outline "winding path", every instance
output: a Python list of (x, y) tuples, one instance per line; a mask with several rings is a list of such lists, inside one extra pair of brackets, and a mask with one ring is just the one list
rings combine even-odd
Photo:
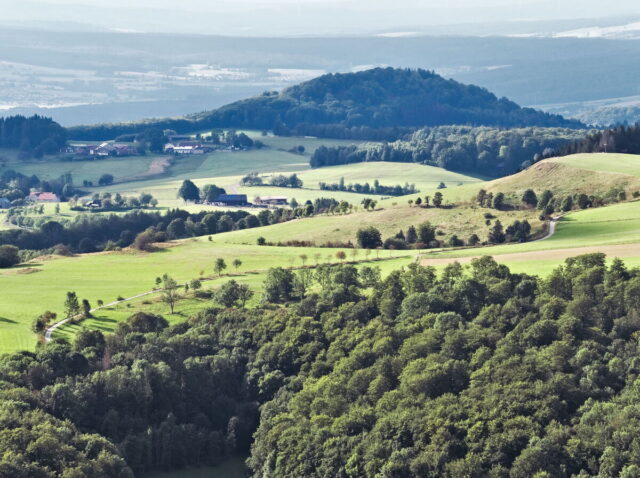
[[(120, 300), (115, 301), (92, 309), (89, 311), (92, 313), (105, 308), (114, 306), (118, 304), (133, 300), (152, 294), (156, 293), (160, 290), (155, 289), (155, 290), (150, 291)], [(50, 341), (55, 330), (62, 326), (71, 320), (72, 318), (66, 318), (48, 327), (45, 333), (44, 338), (46, 342)], [(73, 318), (79, 317), (77, 316)]]
[(533, 242), (539, 242), (548, 239), (554, 235), (555, 233), (556, 225), (561, 216), (556, 216), (558, 217), (552, 217), (549, 223), (549, 230), (547, 234), (543, 237), (534, 241), (530, 241)]
[[(90, 310), (91, 313), (126, 302), (134, 300), (142, 297), (161, 292), (164, 289), (153, 289), (153, 290), (142, 293), (120, 300), (114, 301), (110, 303), (94, 308)], [(64, 319), (53, 324), (46, 329), (44, 336), (45, 343), (51, 341), (53, 335), (56, 330), (64, 325), (74, 318), (79, 318), (83, 317), (79, 315), (74, 317)], [(384, 258), (366, 259), (347, 262), (348, 263), (363, 263), (384, 261), (396, 259), (404, 257), (412, 257), (414, 254), (408, 254), (406, 255), (396, 256), (388, 258)], [(208, 278), (200, 279), (201, 282), (213, 281), (218, 279), (221, 277), (214, 277), (212, 278)], [(264, 269), (260, 270), (245, 271), (247, 273), (252, 273), (264, 271)], [(292, 268), (294, 270), (300, 269), (302, 267), (297, 266)], [(185, 284), (179, 284), (178, 287), (184, 287)], [(414, 256), (419, 258), (419, 254), (415, 254)], [(310, 266), (306, 266), (314, 269), (316, 267)]]

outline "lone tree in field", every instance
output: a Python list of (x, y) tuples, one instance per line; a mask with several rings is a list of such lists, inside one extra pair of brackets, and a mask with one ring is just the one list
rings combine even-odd
[(522, 203), (530, 207), (536, 207), (538, 203), (538, 200), (535, 192), (531, 189), (527, 189), (524, 193), (522, 197)]
[(505, 236), (502, 224), (499, 220), (496, 220), (493, 227), (490, 231), (488, 239), (489, 239), (489, 242), (496, 244), (503, 243), (505, 240)]
[(114, 181), (114, 176), (110, 174), (104, 174), (99, 178), (98, 183), (100, 186), (104, 186), (111, 185)]
[(343, 251), (338, 251), (336, 254), (336, 258), (341, 261), (344, 261), (346, 258), (346, 253)]
[(176, 303), (179, 299), (178, 286), (177, 282), (167, 274), (164, 274), (162, 278), (163, 284), (163, 290), (161, 298), (163, 302), (170, 306), (171, 315), (174, 313), (174, 308)]
[(418, 238), (416, 228), (412, 225), (408, 228), (406, 236), (406, 242), (410, 244), (413, 244), (417, 242)]
[(357, 231), (356, 238), (359, 246), (364, 249), (374, 249), (382, 245), (381, 234), (379, 230), (372, 226), (360, 229)]
[(20, 263), (19, 249), (12, 245), (0, 245), (0, 268), (7, 268), (12, 267)]
[[(504, 207), (505, 203), (505, 195), (501, 192), (497, 192), (499, 193), (496, 193), (492, 200), (492, 204), (493, 208), (497, 210), (501, 210)], [(488, 199), (491, 196), (487, 196)]]
[(198, 279), (192, 279), (190, 282), (190, 287), (194, 292), (198, 290), (202, 287), (201, 281)]
[(77, 296), (75, 292), (67, 292), (64, 306), (65, 308), (65, 314), (66, 318), (72, 318), (76, 316), (80, 313), (80, 307), (79, 302)]
[(200, 190), (191, 180), (187, 179), (183, 181), (183, 182), (178, 192), (178, 197), (182, 198), (186, 202), (190, 201), (195, 202), (200, 199)]
[(237, 274), (237, 272), (239, 268), (242, 264), (242, 262), (241, 260), (236, 258), (236, 259), (233, 260), (233, 264), (232, 262)]
[(220, 277), (222, 273), (227, 267), (226, 263), (223, 258), (217, 258), (214, 264), (214, 272)]
[(83, 298), (82, 303), (82, 312), (84, 317), (87, 318), (91, 318), (92, 316), (91, 310), (91, 306), (88, 300)]
[(305, 254), (301, 254), (299, 257), (301, 260), (303, 267), (306, 265), (306, 261), (308, 260), (308, 256)]
[(434, 226), (428, 221), (419, 225), (417, 232), (419, 242), (420, 242), (428, 246), (432, 242), (435, 240), (435, 235), (436, 231)]
[(441, 192), (436, 192), (433, 197), (432, 201), (433, 205), (437, 208), (441, 207), (443, 200), (443, 196)]

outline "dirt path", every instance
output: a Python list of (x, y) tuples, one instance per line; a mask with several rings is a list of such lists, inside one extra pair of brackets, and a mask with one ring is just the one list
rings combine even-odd
[[(90, 312), (93, 313), (99, 310), (117, 305), (121, 303), (137, 299), (158, 292), (158, 290), (154, 290), (136, 295), (122, 300), (118, 300), (102, 306), (91, 309)], [(55, 330), (62, 326), (71, 320), (71, 318), (67, 318), (52, 325), (46, 330), (44, 337), (46, 342), (50, 341)]]
[(154, 158), (145, 172), (133, 177), (127, 178), (126, 182), (131, 181), (137, 181), (164, 174), (169, 166), (171, 165), (171, 158), (168, 156), (160, 156)]

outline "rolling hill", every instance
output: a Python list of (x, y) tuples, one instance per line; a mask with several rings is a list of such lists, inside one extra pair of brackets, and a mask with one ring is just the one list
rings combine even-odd
[(150, 128), (170, 128), (180, 133), (209, 128), (243, 128), (273, 130), (278, 134), (310, 135), (332, 137), (376, 139), (395, 139), (402, 130), (426, 126), (457, 124), (509, 127), (537, 126), (583, 128), (583, 123), (520, 106), (505, 98), (498, 98), (486, 89), (449, 80), (431, 71), (387, 68), (377, 68), (356, 73), (330, 74), (288, 88), (281, 92), (266, 92), (262, 95), (233, 103), (215, 110), (178, 118), (132, 123), (90, 126), (71, 128), (71, 136), (76, 139), (89, 140), (110, 139), (120, 134), (138, 132)]

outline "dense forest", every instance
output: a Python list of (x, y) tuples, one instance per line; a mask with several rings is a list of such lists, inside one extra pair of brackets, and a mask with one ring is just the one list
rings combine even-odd
[(62, 147), (66, 144), (67, 136), (67, 130), (61, 126), (50, 118), (35, 115), (31, 117), (15, 116), (0, 118), (0, 148), (10, 148), (19, 149), (23, 156), (40, 158), (45, 154), (54, 154), (59, 152)]
[(636, 477), (640, 475), (638, 403), (640, 272), (615, 259), (608, 266), (602, 253), (568, 259), (546, 279), (515, 273), (488, 257), (474, 260), (467, 269), (454, 262), (437, 275), (434, 269), (415, 265), (393, 272), (383, 280), (375, 267), (321, 266), (313, 275), (279, 268), (270, 270), (263, 286), (263, 307), (253, 310), (213, 307), (180, 324), (169, 326), (162, 317), (138, 313), (120, 325), (112, 336), (84, 329), (70, 344), (59, 338), (33, 352), (0, 357), (0, 475), (16, 477), (131, 477), (133, 472), (215, 463), (234, 453), (251, 451), (248, 463), (252, 477), (488, 477), (503, 478)]
[(261, 96), (236, 102), (213, 111), (196, 114), (180, 119), (167, 119), (133, 123), (76, 127), (71, 129), (73, 138), (88, 140), (111, 139), (119, 135), (140, 132), (151, 127), (163, 129), (168, 128), (182, 133), (211, 128), (243, 128), (273, 130), (276, 134), (378, 140), (393, 140), (418, 127), (456, 124), (504, 127), (525, 127), (530, 126), (584, 128), (583, 123), (527, 108), (523, 108), (505, 98), (500, 99), (485, 89), (448, 80), (431, 71), (387, 68), (376, 68), (358, 73), (328, 74), (278, 92), (266, 92)]
[(498, 177), (514, 173), (545, 157), (555, 156), (563, 147), (575, 141), (581, 140), (586, 137), (587, 131), (562, 128), (527, 128), (501, 129), (486, 127), (452, 126), (442, 126), (421, 129), (404, 139), (390, 143), (378, 144), (371, 143), (355, 146), (319, 147), (309, 161), (312, 168), (369, 161), (411, 162), (431, 165), (454, 171), (474, 172), (489, 176)]

